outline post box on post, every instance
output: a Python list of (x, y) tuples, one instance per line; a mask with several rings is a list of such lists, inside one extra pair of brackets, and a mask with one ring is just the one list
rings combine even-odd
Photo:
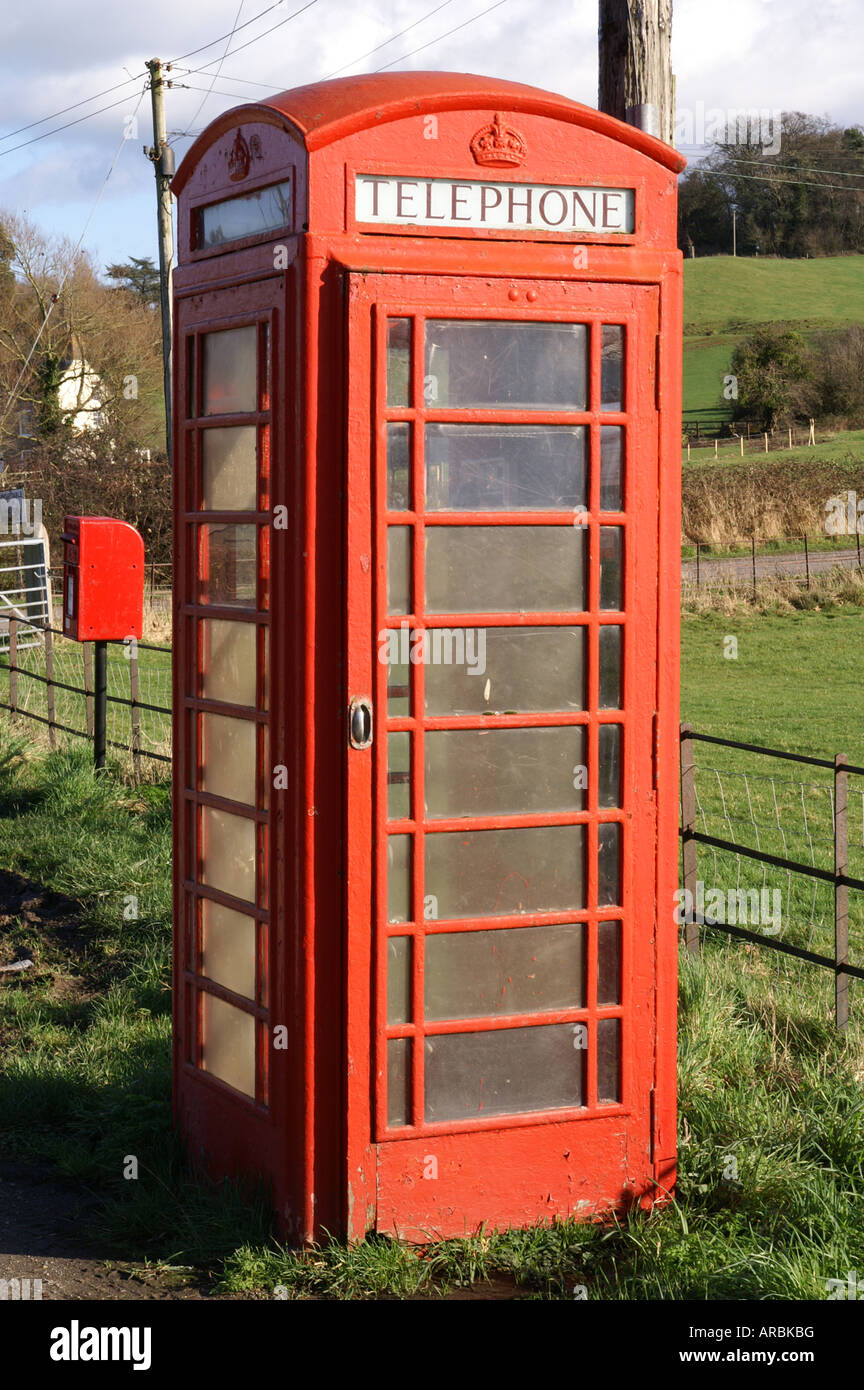
[(177, 173), (179, 265), (175, 275), (175, 1108), (193, 1160), (212, 1174), (265, 1178), (282, 1235), (294, 1240), (382, 1231), (420, 1240), (663, 1201), (674, 1185), (675, 1127), (678, 637), (680, 490), (681, 259), (676, 240), (677, 153), (647, 134), (563, 97), (504, 81), (451, 73), (407, 73), (327, 81), (224, 112), (196, 140)]
[(97, 771), (105, 768), (107, 741), (107, 643), (132, 637), (140, 640), (143, 632), (144, 539), (131, 524), (112, 518), (67, 515), (64, 519), (63, 634), (73, 640), (94, 642), (94, 764)]

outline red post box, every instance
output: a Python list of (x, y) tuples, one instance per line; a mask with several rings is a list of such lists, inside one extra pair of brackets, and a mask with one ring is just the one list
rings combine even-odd
[(180, 265), (175, 275), (176, 628), (175, 632), (176, 1114), (194, 1159), (214, 1174), (261, 1174), (269, 1181), (281, 1232), (296, 1240), (377, 1230), (421, 1239), (654, 1203), (674, 1184), (681, 260), (676, 244), (676, 152), (645, 134), (562, 97), (512, 83), (456, 74), (412, 72), (323, 82), (228, 111), (202, 132), (177, 173)]
[(105, 517), (65, 516), (64, 523), (63, 631), (66, 636), (79, 641), (107, 641), (142, 636), (144, 571), (144, 544), (141, 535), (129, 523)]

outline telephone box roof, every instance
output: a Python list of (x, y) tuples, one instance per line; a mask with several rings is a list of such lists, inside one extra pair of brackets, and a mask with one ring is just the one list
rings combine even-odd
[(551, 92), (510, 81), (463, 73), (431, 71), (403, 72), (339, 78), (290, 89), (274, 96), (229, 109), (212, 122), (190, 147), (171, 186), (176, 195), (180, 192), (205, 149), (226, 130), (243, 121), (281, 117), (299, 134), (309, 152), (360, 131), (407, 117), (434, 112), (502, 106), (507, 112), (526, 112), (583, 127), (627, 145), (677, 173), (685, 167), (686, 161), (674, 148), (636, 128), (585, 105)]

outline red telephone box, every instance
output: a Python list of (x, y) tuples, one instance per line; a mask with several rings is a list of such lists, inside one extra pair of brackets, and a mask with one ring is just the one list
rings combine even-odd
[(676, 246), (676, 152), (643, 133), (562, 97), (508, 82), (449, 73), (410, 73), (322, 82), (224, 113), (196, 140), (177, 174), (180, 252), (175, 280), (176, 634), (176, 1112), (194, 1159), (215, 1174), (259, 1174), (269, 1182), (282, 1234), (297, 1240), (378, 1230), (420, 1240), (654, 1202), (674, 1183), (681, 261)]

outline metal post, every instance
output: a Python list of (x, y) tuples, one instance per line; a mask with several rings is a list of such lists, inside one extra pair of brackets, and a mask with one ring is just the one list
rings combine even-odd
[(694, 744), (691, 725), (683, 723), (680, 727), (680, 760), (681, 776), (683, 887), (689, 892), (694, 911), (689, 912), (684, 935), (686, 948), (691, 955), (698, 955), (700, 951), (699, 923), (694, 916), (697, 894), (697, 846), (691, 835), (695, 832), (696, 812), (695, 767)]
[(89, 642), (82, 643), (83, 653), (84, 675), (85, 715), (86, 730), (88, 737), (92, 739), (94, 735), (93, 690), (93, 662), (91, 648)]
[(700, 586), (700, 556), (701, 544), (697, 540), (696, 545), (696, 585), (698, 590)]
[[(841, 967), (848, 962), (848, 889), (845, 884), (835, 881), (835, 1020), (838, 1031), (845, 1032), (849, 1021), (849, 977)], [(847, 873), (848, 828), (847, 805), (847, 789), (848, 775), (844, 766), (848, 760), (845, 754), (836, 754), (835, 759), (834, 786), (834, 869), (836, 878)]]
[(807, 536), (803, 535), (805, 563), (806, 583), (807, 590), (810, 588), (810, 581), (809, 558)]
[(753, 594), (755, 599), (757, 592), (756, 563), (755, 540), (755, 535), (751, 539), (751, 557)]
[(131, 711), (131, 735), (132, 739), (131, 748), (133, 760), (133, 765), (136, 781), (140, 781), (141, 775), (141, 757), (140, 712), (137, 704), (140, 699), (139, 669), (137, 651), (137, 643), (134, 643), (129, 654), (129, 664)]
[(97, 772), (104, 770), (106, 762), (107, 712), (107, 641), (94, 641), (94, 766)]

